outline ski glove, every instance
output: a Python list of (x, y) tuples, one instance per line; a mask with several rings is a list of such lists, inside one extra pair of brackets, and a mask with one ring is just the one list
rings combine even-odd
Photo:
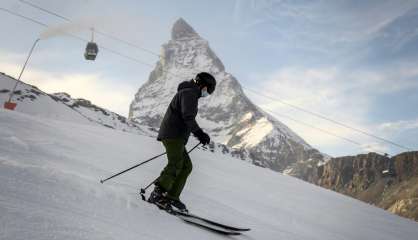
[(200, 129), (198, 130), (197, 131), (193, 133), (196, 138), (204, 145), (209, 144), (210, 142), (210, 138), (208, 134), (202, 131), (204, 130)]

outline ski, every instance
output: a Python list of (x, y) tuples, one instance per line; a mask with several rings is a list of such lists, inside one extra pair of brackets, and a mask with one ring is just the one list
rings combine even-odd
[(173, 210), (172, 209), (173, 214), (179, 217), (181, 217), (189, 219), (195, 219), (197, 223), (198, 222), (202, 222), (209, 225), (214, 226), (218, 228), (224, 229), (228, 231), (232, 231), (238, 233), (247, 231), (251, 231), (250, 230), (249, 228), (240, 228), (227, 225), (216, 222), (212, 220), (207, 219), (193, 214), (181, 212)]
[(209, 223), (198, 218), (193, 217), (187, 214), (181, 214), (173, 212), (172, 214), (186, 222), (203, 228), (222, 234), (227, 235), (239, 235), (242, 233), (241, 232), (229, 230), (226, 228), (220, 227)]
[[(150, 203), (156, 206), (161, 210), (163, 210), (170, 214), (175, 216), (188, 223), (222, 234), (229, 235), (239, 235), (246, 231), (250, 231), (250, 229), (248, 228), (240, 228), (227, 225), (216, 222), (193, 214), (189, 213), (182, 212), (171, 209), (168, 211), (164, 209), (156, 204)], [(149, 203), (142, 194), (141, 193), (141, 197), (145, 202)]]

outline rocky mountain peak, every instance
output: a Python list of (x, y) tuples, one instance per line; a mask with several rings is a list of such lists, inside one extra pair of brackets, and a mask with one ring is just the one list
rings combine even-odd
[(171, 34), (172, 40), (176, 40), (183, 39), (200, 37), (197, 33), (183, 18), (180, 18), (174, 23)]
[(213, 74), (218, 83), (215, 91), (210, 97), (199, 102), (199, 112), (197, 119), (202, 128), (210, 134), (214, 142), (222, 144), (240, 153), (246, 152), (251, 159), (246, 160), (278, 171), (282, 171), (298, 161), (304, 161), (318, 157), (322, 159), (321, 154), (310, 146), (301, 138), (286, 126), (261, 110), (248, 99), (243, 91), (239, 82), (233, 75), (225, 71), (223, 63), (211, 49), (208, 42), (200, 36), (185, 20), (180, 18), (175, 23), (172, 29), (172, 39), (162, 45), (162, 55), (148, 79), (139, 89), (130, 107), (129, 118), (151, 128), (158, 129), (168, 105), (176, 92), (178, 84), (183, 81), (189, 80), (199, 72), (204, 71)]

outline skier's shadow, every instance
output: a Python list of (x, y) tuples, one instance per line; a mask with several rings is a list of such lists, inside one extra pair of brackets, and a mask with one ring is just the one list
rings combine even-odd
[(245, 239), (250, 240), (254, 240), (256, 239), (250, 236), (246, 233), (242, 233), (241, 235), (229, 236), (230, 239)]

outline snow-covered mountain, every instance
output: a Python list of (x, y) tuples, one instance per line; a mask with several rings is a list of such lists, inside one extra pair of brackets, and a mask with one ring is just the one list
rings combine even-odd
[[(171, 239), (226, 239), (226, 237), (188, 224), (139, 199), (138, 188), (144, 186), (157, 176), (167, 161), (162, 157), (109, 181), (102, 185), (98, 180), (164, 151), (162, 145), (153, 138), (103, 127), (97, 124), (73, 122), (0, 109), (0, 240), (34, 240), (57, 239), (63, 240), (108, 239), (138, 240)], [(416, 223), (359, 201), (282, 174), (258, 167), (224, 155), (196, 149), (191, 155), (195, 166), (181, 198), (192, 212), (221, 222), (252, 228), (250, 232), (232, 238), (237, 239), (348, 240), (358, 239), (379, 240), (415, 240), (418, 232)], [(190, 145), (196, 144), (191, 140)]]
[(171, 40), (162, 46), (162, 55), (155, 68), (151, 73), (147, 82), (140, 87), (131, 104), (129, 118), (152, 128), (158, 128), (168, 105), (175, 93), (180, 82), (192, 79), (198, 72), (203, 71), (212, 73), (218, 81), (216, 90), (210, 97), (200, 100), (199, 107), (198, 121), (203, 129), (209, 132), (214, 141), (225, 145), (250, 158), (256, 164), (273, 169), (277, 171), (282, 171), (298, 161), (306, 161), (312, 159), (320, 162), (323, 158), (322, 154), (308, 145), (305, 141), (286, 126), (254, 105), (245, 95), (238, 81), (231, 74), (226, 72), (224, 66), (221, 61), (210, 48), (208, 42), (201, 37), (184, 19), (178, 19), (172, 29)]
[[(18, 86), (14, 94), (12, 101), (17, 103), (16, 111), (27, 113), (32, 115), (85, 124), (98, 124), (109, 128), (142, 134), (151, 135), (152, 131), (146, 128), (139, 127), (139, 124), (128, 120), (126, 118), (115, 113), (92, 104), (90, 101), (83, 99), (73, 99), (69, 94), (63, 93), (47, 94), (36, 87), (22, 82)], [(17, 80), (3, 73), (0, 73), (0, 100), (2, 107), (4, 102), (8, 100), (11, 91)]]

